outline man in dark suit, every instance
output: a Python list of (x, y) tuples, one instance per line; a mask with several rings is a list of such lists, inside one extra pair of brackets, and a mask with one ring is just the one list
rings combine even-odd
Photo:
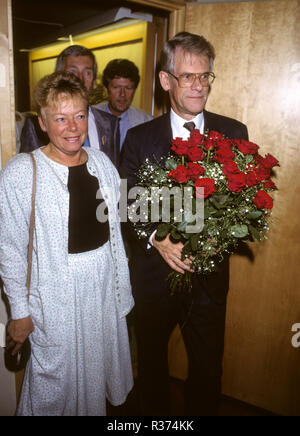
[[(159, 243), (155, 238), (155, 232), (148, 242), (138, 240), (129, 222), (126, 230), (130, 251), (130, 261), (131, 277), (135, 301), (135, 316), (138, 347), (138, 384), (140, 391), (142, 415), (170, 415), (168, 373), (168, 342), (175, 325), (179, 323), (188, 355), (188, 378), (185, 384), (185, 409), (187, 415), (217, 415), (221, 388), (222, 361), (224, 344), (226, 301), (229, 283), (229, 260), (225, 259), (219, 266), (218, 271), (206, 276), (194, 273), (191, 293), (171, 296), (166, 281), (168, 274), (173, 270), (182, 273), (190, 269), (191, 260), (181, 261), (182, 243), (173, 244), (168, 237)], [(169, 153), (172, 138), (179, 137), (186, 139), (190, 134), (189, 130), (196, 126), (202, 133), (208, 129), (218, 131), (230, 138), (248, 138), (247, 127), (238, 121), (206, 111), (204, 109), (214, 78), (213, 68), (214, 50), (210, 43), (200, 36), (182, 32), (166, 43), (162, 51), (161, 62), (160, 81), (163, 89), (170, 94), (171, 112), (142, 125), (129, 130), (124, 144), (120, 169), (122, 178), (127, 179), (129, 189), (137, 184), (136, 173), (147, 157), (151, 161), (158, 161)]]
[[(120, 160), (120, 140), (119, 123), (117, 117), (91, 106), (89, 107), (89, 116), (88, 137), (84, 145), (99, 149), (106, 153), (117, 168)], [(57, 59), (55, 71), (66, 71), (74, 74), (82, 80), (89, 92), (92, 90), (97, 76), (97, 63), (94, 55), (91, 50), (79, 45), (71, 45), (61, 52)], [(32, 115), (26, 119), (21, 135), (21, 143), (20, 152), (29, 152), (33, 150), (49, 143), (48, 135), (43, 132), (40, 127), (36, 116)]]

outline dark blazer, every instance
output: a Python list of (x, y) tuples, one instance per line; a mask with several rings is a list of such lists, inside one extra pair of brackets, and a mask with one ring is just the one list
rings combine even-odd
[[(94, 116), (100, 147), (100, 148), (111, 160), (115, 165), (118, 168), (120, 161), (120, 141), (119, 122), (117, 117), (98, 109), (91, 107), (92, 112)], [(32, 115), (26, 119), (21, 135), (21, 143), (20, 152), (29, 152), (49, 143), (49, 138), (47, 133), (43, 132), (39, 125), (37, 115)]]
[[(120, 169), (121, 178), (127, 179), (129, 189), (137, 184), (136, 172), (146, 159), (156, 162), (169, 154), (172, 137), (170, 115), (169, 113), (129, 130), (122, 151)], [(124, 228), (124, 234), (130, 249), (130, 265), (132, 286), (135, 298), (143, 298), (149, 301), (158, 299), (161, 294), (168, 291), (166, 280), (167, 276), (172, 270), (154, 247), (147, 249), (147, 241), (142, 241), (138, 239), (130, 223), (125, 223)], [(227, 258), (220, 264), (217, 272), (206, 275), (193, 274), (193, 287), (201, 286), (214, 301), (222, 303), (226, 299), (229, 283), (229, 259)], [(204, 111), (205, 130), (214, 130), (224, 134), (228, 138), (248, 139), (247, 127), (239, 121), (230, 118)]]

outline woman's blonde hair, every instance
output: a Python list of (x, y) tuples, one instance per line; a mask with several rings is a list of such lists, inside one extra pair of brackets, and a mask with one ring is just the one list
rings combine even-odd
[(42, 115), (41, 112), (45, 107), (59, 104), (62, 99), (69, 98), (73, 99), (78, 97), (83, 99), (86, 103), (88, 108), (88, 92), (84, 85), (78, 77), (71, 73), (61, 71), (53, 73), (42, 78), (35, 87), (33, 96), (34, 98), (35, 109), (38, 115)]

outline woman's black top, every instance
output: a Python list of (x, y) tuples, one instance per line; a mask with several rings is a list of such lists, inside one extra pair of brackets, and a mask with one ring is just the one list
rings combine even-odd
[(69, 215), (69, 236), (68, 249), (69, 253), (78, 253), (93, 250), (101, 246), (109, 240), (109, 225), (108, 220), (104, 223), (98, 221), (96, 215), (97, 208), (104, 200), (96, 199), (96, 194), (99, 188), (98, 179), (90, 174), (85, 163), (79, 166), (69, 167), (68, 187), (70, 196)]

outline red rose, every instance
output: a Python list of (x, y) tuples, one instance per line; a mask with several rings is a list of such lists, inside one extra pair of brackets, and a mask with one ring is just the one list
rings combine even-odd
[(205, 155), (205, 154), (201, 148), (197, 147), (192, 147), (190, 148), (189, 148), (186, 154), (188, 158), (192, 161), (200, 161), (204, 159)]
[(246, 173), (246, 182), (247, 186), (251, 187), (256, 185), (258, 182), (254, 171), (253, 171)]
[(270, 154), (267, 154), (265, 158), (261, 159), (260, 163), (264, 168), (271, 169), (275, 166), (280, 166), (278, 160)]
[(176, 154), (181, 155), (186, 155), (187, 151), (188, 151), (189, 147), (188, 141), (184, 141), (180, 138), (176, 138), (172, 140), (172, 144), (173, 144), (171, 148)]
[(231, 150), (234, 144), (232, 140), (230, 139), (221, 139), (223, 140), (219, 140), (216, 145), (217, 149), (224, 149)]
[(189, 162), (188, 165), (188, 173), (189, 177), (195, 180), (197, 180), (205, 171), (205, 169), (199, 164), (193, 162)]
[(222, 169), (224, 174), (227, 176), (229, 176), (232, 174), (237, 174), (241, 173), (241, 172), (238, 167), (237, 163), (236, 163), (233, 161), (227, 161), (229, 162), (225, 162)]
[(254, 170), (256, 177), (259, 183), (260, 181), (266, 180), (270, 178), (270, 169), (268, 169), (264, 167), (258, 166), (260, 167), (255, 170)]
[(200, 133), (199, 129), (195, 129), (191, 131), (189, 142), (191, 146), (197, 146), (201, 144), (203, 140), (204, 136), (204, 135)]
[(214, 140), (218, 140), (216, 141), (223, 139), (224, 137), (224, 135), (216, 131), (209, 131), (208, 136), (208, 138)]
[(243, 139), (239, 139), (241, 140), (235, 140), (238, 150), (244, 154), (255, 154), (258, 152), (259, 146), (254, 143), (247, 141)]
[(207, 138), (204, 142), (204, 148), (207, 150), (211, 150), (215, 148), (215, 141), (209, 138)]
[(267, 189), (277, 189), (277, 187), (274, 182), (270, 179), (268, 180), (264, 183), (264, 188)]
[(169, 177), (176, 181), (180, 183), (186, 183), (190, 179), (187, 168), (183, 165), (178, 165), (175, 170), (171, 170), (168, 175), (168, 177)]
[[(196, 180), (195, 184), (194, 184), (197, 198), (205, 198), (207, 197), (216, 191), (214, 183), (215, 183), (213, 179), (207, 178), (201, 178), (197, 180)], [(199, 189), (197, 188), (204, 188), (204, 195), (201, 194)]]
[(224, 164), (229, 161), (231, 161), (235, 158), (235, 154), (230, 150), (224, 149), (219, 149), (221, 150), (217, 150), (216, 154), (213, 159), (219, 163)]
[(254, 156), (254, 159), (256, 163), (256, 165), (259, 165), (261, 161), (261, 160), (265, 159), (258, 153)]
[(231, 174), (228, 178), (228, 189), (233, 192), (240, 192), (245, 188), (246, 184), (246, 175), (242, 172), (239, 174)]
[(264, 209), (264, 208), (268, 209), (272, 209), (273, 207), (273, 201), (272, 199), (265, 191), (259, 190), (256, 195), (256, 196), (253, 200), (253, 201), (259, 209)]

